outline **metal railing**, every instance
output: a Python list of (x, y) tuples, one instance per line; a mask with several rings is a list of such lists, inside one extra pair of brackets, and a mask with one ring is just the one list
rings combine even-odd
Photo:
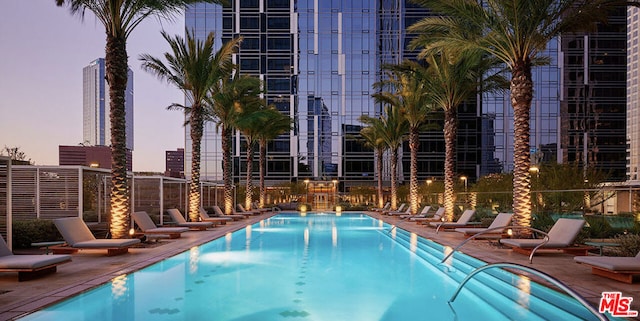
[(529, 258), (529, 262), (532, 263), (533, 256), (538, 249), (549, 242), (549, 235), (545, 232), (531, 227), (521, 226), (507, 226), (503, 227), (498, 227), (485, 230), (481, 232), (475, 234), (459, 243), (448, 255), (444, 257), (440, 263), (441, 264), (443, 263), (455, 253), (460, 248), (469, 241), (478, 237), (482, 235), (487, 234), (492, 231), (510, 229), (524, 229), (533, 231), (539, 233), (543, 234), (545, 236), (540, 244), (533, 248), (532, 252), (530, 254)]
[(448, 302), (449, 306), (455, 315), (455, 311), (452, 306), (453, 301), (455, 300), (465, 284), (477, 274), (485, 270), (496, 267), (503, 268), (509, 268), (522, 270), (540, 277), (551, 283), (573, 297), (577, 301), (585, 307), (595, 316), (600, 320), (605, 321), (609, 320), (607, 316), (598, 312), (581, 296), (576, 292), (559, 280), (541, 271), (515, 263), (498, 262), (486, 265), (478, 268), (466, 276), (460, 284)]

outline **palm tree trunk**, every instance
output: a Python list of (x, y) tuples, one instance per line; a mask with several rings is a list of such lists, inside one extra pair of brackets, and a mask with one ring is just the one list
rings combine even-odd
[(457, 132), (457, 114), (454, 106), (445, 109), (445, 122), (444, 127), (445, 149), (444, 174), (444, 201), (445, 213), (444, 217), (445, 221), (452, 221), (454, 216), (455, 195), (454, 188), (456, 154), (455, 147)]
[(419, 127), (414, 126), (410, 129), (409, 136), (410, 160), (410, 187), (409, 191), (410, 203), (410, 210), (411, 214), (417, 214), (418, 210), (419, 203), (418, 198), (419, 188), (418, 184), (417, 171), (418, 173), (417, 155), (419, 148)]
[(190, 134), (192, 142), (192, 153), (191, 176), (189, 188), (189, 217), (191, 221), (198, 221), (200, 204), (201, 203), (200, 196), (200, 176), (201, 154), (201, 142), (203, 134), (203, 118), (202, 109), (200, 105), (196, 103), (192, 106), (190, 114), (190, 123), (191, 129)]
[(110, 229), (111, 237), (118, 239), (128, 237), (130, 208), (130, 191), (127, 178), (126, 122), (125, 99), (127, 80), (128, 58), (126, 50), (126, 39), (107, 34), (106, 53), (105, 57), (106, 69), (106, 78), (109, 85), (111, 136), (111, 151), (112, 155), (111, 172), (112, 187), (110, 197), (111, 201)]
[[(514, 221), (516, 225), (526, 227), (531, 227), (531, 202), (530, 187), (531, 179), (529, 170), (530, 166), (530, 109), (532, 98), (533, 86), (530, 61), (519, 61), (513, 67), (510, 87), (511, 93), (511, 102), (514, 109), (514, 176), (513, 181), (514, 195), (513, 199)], [(519, 235), (526, 235), (530, 234), (530, 230), (519, 230)]]
[(233, 210), (233, 194), (232, 175), (231, 152), (231, 131), (224, 124), (221, 133), (221, 140), (223, 155), (223, 172), (224, 194), (224, 214), (232, 214)]
[(392, 153), (391, 158), (391, 209), (396, 211), (397, 207), (397, 176), (398, 150), (399, 149), (395, 148), (390, 152)]
[(383, 208), (384, 206), (383, 182), (383, 150), (379, 148), (376, 152), (377, 162), (378, 183), (378, 208)]
[(253, 170), (252, 171), (253, 165), (253, 143), (248, 141), (247, 143), (246, 162), (247, 160), (246, 179), (246, 186), (245, 203), (245, 207), (247, 210), (251, 208), (252, 197), (253, 191), (252, 174)]
[(266, 194), (265, 180), (266, 164), (266, 157), (267, 145), (265, 140), (260, 140), (259, 145), (259, 164), (260, 170), (259, 175), (260, 183), (259, 181), (260, 187), (259, 204), (260, 208), (264, 208), (265, 204)]

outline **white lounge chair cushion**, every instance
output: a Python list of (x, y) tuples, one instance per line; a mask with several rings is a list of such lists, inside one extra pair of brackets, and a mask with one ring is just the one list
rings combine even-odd
[(18, 270), (23, 270), (36, 269), (72, 260), (71, 256), (66, 254), (56, 255), (14, 255), (7, 245), (2, 236), (0, 234), (0, 269), (11, 270), (13, 269)]
[(114, 248), (127, 247), (131, 246), (140, 242), (140, 239), (93, 239), (95, 240), (78, 242), (74, 243), (73, 247), (77, 248), (92, 249), (101, 249)]
[(57, 255), (12, 255), (0, 257), (0, 269), (17, 269), (15, 270), (24, 269), (36, 269), (60, 263), (71, 260), (71, 256), (64, 254)]
[(469, 225), (469, 222), (475, 213), (475, 210), (465, 210), (458, 220), (455, 222), (430, 222), (430, 226), (435, 227), (437, 227), (441, 225), (444, 227), (461, 227)]
[(617, 257), (597, 256), (599, 257), (591, 256), (578, 256), (574, 257), (574, 261), (613, 271), (636, 271), (640, 272), (640, 253), (634, 257)]
[(96, 239), (82, 219), (78, 217), (71, 217), (67, 218), (54, 219), (54, 223), (68, 245), (72, 247), (79, 248), (115, 248), (128, 247), (134, 244), (140, 243), (140, 239)]
[(175, 233), (181, 233), (190, 230), (186, 227), (157, 227), (147, 213), (143, 211), (140, 212), (133, 212), (132, 216), (135, 222), (144, 233), (164, 234)]
[(82, 219), (78, 217), (69, 217), (67, 218), (54, 219), (54, 223), (55, 225), (63, 237), (67, 244), (73, 247), (77, 243), (87, 241), (92, 241), (96, 239)]
[(489, 227), (485, 228), (456, 228), (455, 231), (467, 234), (475, 234), (487, 231), (488, 230), (497, 229), (486, 234), (500, 234), (504, 231), (498, 228), (505, 227), (509, 225), (512, 219), (513, 214), (509, 213), (499, 213)]
[[(561, 248), (570, 246), (572, 244), (584, 225), (585, 221), (583, 220), (561, 218), (556, 221), (548, 233), (549, 238), (549, 242), (545, 244), (542, 248)], [(533, 248), (542, 243), (544, 239), (501, 239), (499, 243), (522, 248)]]
[(178, 211), (180, 210), (173, 208), (175, 209), (168, 209), (167, 211), (171, 217), (173, 221), (177, 223), (178, 226), (183, 227), (211, 227), (213, 224), (213, 222), (187, 222), (180, 212)]

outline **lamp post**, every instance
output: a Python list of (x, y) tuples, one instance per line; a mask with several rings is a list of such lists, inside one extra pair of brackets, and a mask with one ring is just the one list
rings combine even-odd
[(468, 186), (468, 178), (465, 176), (461, 176), (460, 178), (464, 183), (465, 202), (466, 203), (468, 203), (468, 196), (467, 192)]
[(308, 188), (309, 183), (309, 179), (305, 179), (304, 181), (305, 185), (305, 190), (306, 194), (305, 201), (307, 203), (309, 203), (309, 186)]
[(427, 188), (427, 200), (428, 204), (431, 204), (431, 193), (430, 186), (433, 182), (433, 180), (432, 179), (428, 179), (426, 180)]

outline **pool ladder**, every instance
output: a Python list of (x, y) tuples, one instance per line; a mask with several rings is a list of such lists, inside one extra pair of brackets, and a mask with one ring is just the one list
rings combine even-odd
[(601, 321), (610, 321), (606, 315), (600, 313), (587, 302), (583, 297), (559, 280), (539, 270), (518, 264), (514, 263), (499, 262), (497, 263), (492, 263), (478, 268), (466, 276), (460, 284), (448, 302), (450, 308), (455, 316), (455, 310), (452, 305), (452, 304), (466, 283), (477, 274), (485, 270), (492, 268), (509, 268), (522, 270), (540, 277), (566, 292), (586, 308)]
[[(485, 270), (496, 267), (501, 268), (509, 268), (522, 270), (542, 278), (566, 292), (593, 314), (601, 321), (609, 321), (607, 316), (600, 313), (587, 302), (584, 298), (561, 281), (539, 270), (515, 263), (501, 262), (496, 262), (482, 266), (476, 269), (466, 276), (460, 284), (448, 302), (449, 306), (455, 315), (455, 311), (452, 304), (466, 283), (477, 274)], [(542, 243), (535, 247), (532, 251), (529, 258), (530, 263), (532, 263), (533, 256), (540, 247), (549, 242), (549, 235), (545, 232), (531, 227), (513, 226), (508, 226), (489, 229), (475, 234), (462, 242), (451, 251), (448, 255), (444, 257), (440, 263), (442, 264), (453, 255), (456, 251), (470, 240), (482, 235), (496, 230), (513, 229), (528, 229), (542, 234), (545, 236)]]

